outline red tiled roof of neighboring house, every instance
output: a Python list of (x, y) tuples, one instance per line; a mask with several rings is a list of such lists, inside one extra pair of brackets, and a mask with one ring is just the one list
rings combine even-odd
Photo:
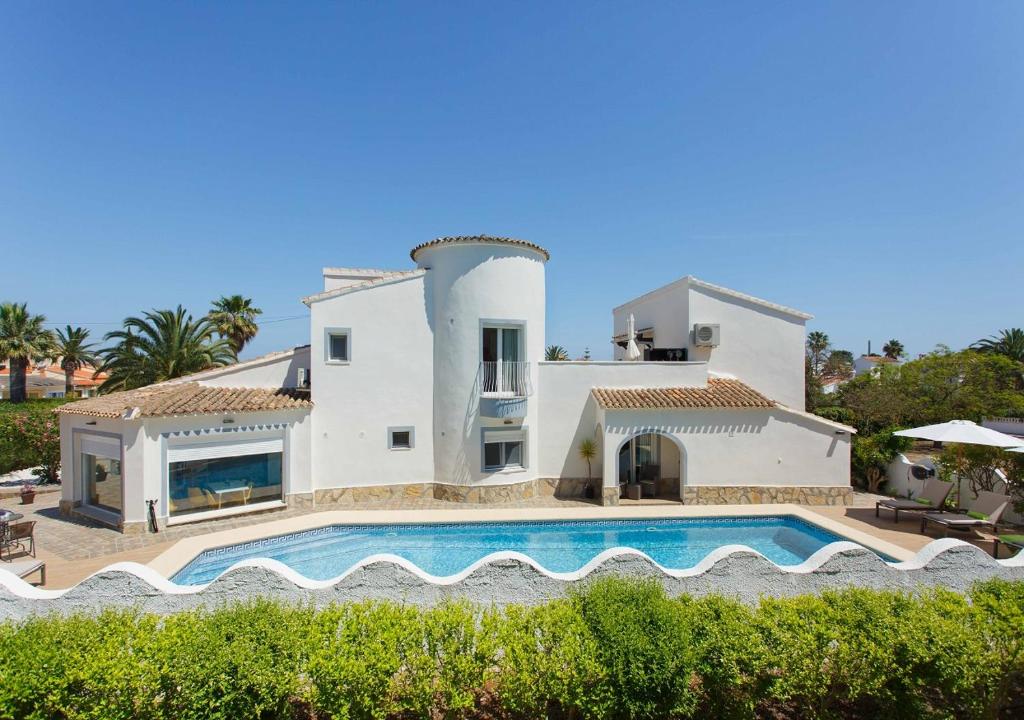
[(774, 402), (739, 380), (723, 378), (710, 378), (706, 387), (601, 388), (593, 388), (592, 393), (598, 404), (605, 409), (710, 409), (733, 408), (775, 408)]
[[(100, 373), (94, 377), (96, 370), (92, 365), (86, 365), (73, 372), (73, 382), (76, 388), (89, 388), (98, 386), (108, 378), (107, 373)], [(36, 366), (28, 368), (27, 376), (42, 378), (59, 378), (63, 383), (65, 379), (65, 373), (58, 361), (45, 366)], [(0, 370), (0, 376), (8, 376), (11, 372), (8, 364)]]
[(190, 383), (162, 383), (132, 390), (118, 392), (78, 401), (58, 407), (54, 412), (101, 417), (116, 418), (129, 417), (133, 418), (265, 411), (310, 408), (312, 404), (306, 392), (288, 389), (213, 387)]
[(890, 363), (898, 363), (901, 361), (896, 358), (891, 358), (886, 356), (880, 355), (866, 355), (860, 356), (864, 359), (869, 360), (873, 362)]
[(474, 236), (459, 236), (441, 237), (418, 245), (410, 251), (410, 256), (415, 262), (417, 253), (424, 249), (443, 245), (456, 244), (499, 244), (523, 247), (538, 252), (544, 256), (545, 260), (550, 260), (550, 253), (541, 246), (528, 241), (505, 237), (498, 237), (486, 235), (476, 235)]

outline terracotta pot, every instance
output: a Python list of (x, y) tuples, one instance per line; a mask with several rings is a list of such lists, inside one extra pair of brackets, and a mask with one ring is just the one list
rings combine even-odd
[(32, 492), (21, 492), (21, 498), (22, 504), (25, 505), (32, 504), (34, 500), (36, 494), (33, 490)]

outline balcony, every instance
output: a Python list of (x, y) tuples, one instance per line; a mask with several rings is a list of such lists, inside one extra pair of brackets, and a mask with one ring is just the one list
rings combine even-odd
[(529, 362), (486, 361), (481, 363), (480, 372), (481, 393), (480, 412), (482, 416), (503, 419), (526, 417), (527, 397), (532, 394), (532, 388)]
[(481, 381), (481, 395), (486, 397), (509, 398), (524, 398), (532, 395), (532, 388), (529, 362), (514, 362), (498, 360), (493, 362), (485, 361), (481, 363), (480, 375)]

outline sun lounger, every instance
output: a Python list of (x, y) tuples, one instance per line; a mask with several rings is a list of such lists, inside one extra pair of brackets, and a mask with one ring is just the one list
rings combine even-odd
[(947, 536), (950, 529), (963, 530), (989, 528), (994, 531), (1003, 513), (1009, 505), (1010, 496), (984, 491), (979, 494), (972, 510), (966, 513), (926, 513), (922, 518), (920, 532), (924, 533), (928, 524), (932, 523), (942, 526), (946, 531)]
[(0, 569), (6, 570), (14, 574), (23, 579), (38, 570), (40, 573), (39, 585), (45, 585), (46, 579), (46, 569), (45, 562), (34, 560), (23, 561), (0, 564)]
[(927, 480), (919, 497), (915, 499), (901, 498), (892, 498), (876, 501), (876, 517), (878, 517), (880, 508), (891, 509), (894, 513), (894, 520), (898, 524), (900, 511), (909, 512), (924, 512), (941, 510), (955, 483), (932, 478)]
[(999, 535), (993, 542), (993, 557), (998, 558), (1000, 545), (1005, 545), (1009, 548), (1014, 548), (1018, 550), (1024, 549), (1024, 535)]

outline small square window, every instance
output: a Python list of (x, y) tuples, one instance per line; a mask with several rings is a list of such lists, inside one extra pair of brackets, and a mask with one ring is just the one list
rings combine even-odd
[(349, 337), (347, 333), (329, 333), (328, 360), (338, 362), (345, 362), (349, 361)]
[(392, 433), (392, 448), (410, 448), (410, 433), (407, 431), (397, 431)]
[(388, 428), (388, 448), (394, 450), (409, 450), (413, 448), (414, 444), (414, 435), (413, 428), (409, 427)]

